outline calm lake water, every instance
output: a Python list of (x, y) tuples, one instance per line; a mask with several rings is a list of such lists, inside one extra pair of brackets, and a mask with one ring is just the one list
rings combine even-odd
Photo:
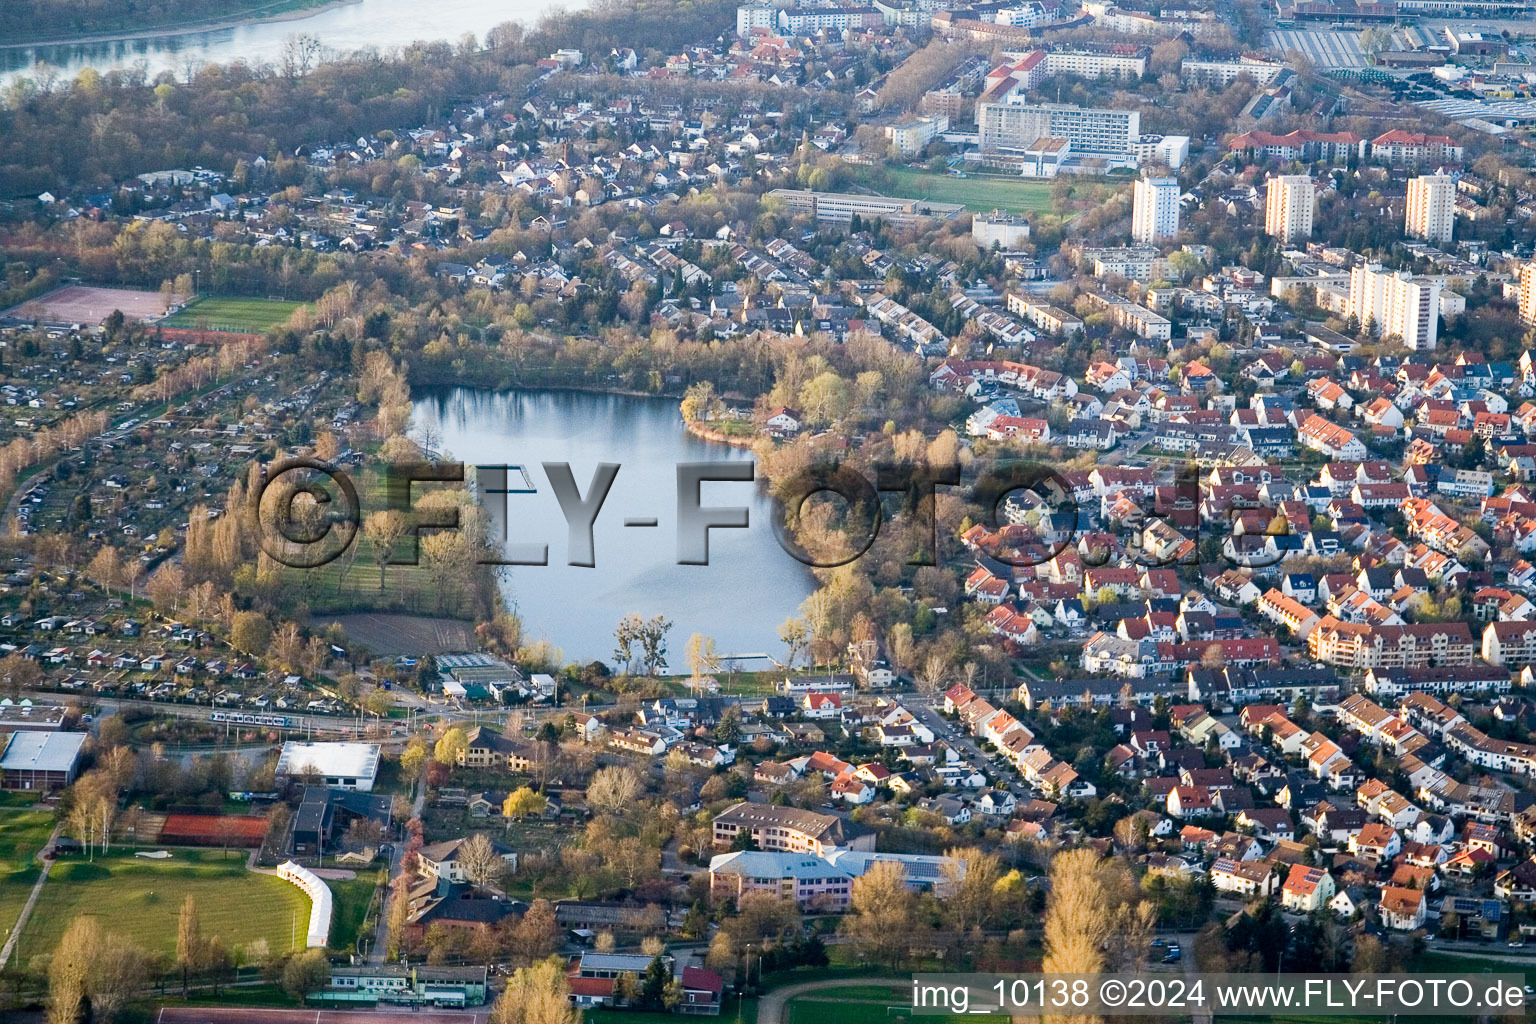
[[(611, 659), (615, 624), (627, 613), (663, 614), (675, 624), (668, 642), (672, 671), (682, 670), (685, 641), (695, 631), (714, 637), (721, 655), (782, 654), (776, 627), (796, 612), (814, 582), (808, 571), (780, 548), (770, 526), (768, 503), (750, 482), (712, 482), (703, 484), (701, 505), (749, 507), (749, 528), (710, 530), (709, 566), (676, 565), (676, 467), (677, 463), (750, 459), (750, 452), (700, 440), (686, 433), (675, 400), (563, 392), (454, 389), (417, 396), (413, 435), (468, 465), (525, 465), (537, 493), (508, 495), (509, 541), (548, 544), (549, 566), (513, 567), (503, 590), (532, 637), (545, 637), (562, 648), (567, 660)], [(587, 495), (597, 463), (617, 463), (621, 466), (594, 526), (595, 569), (568, 566), (567, 525), (541, 465), (545, 462), (568, 462), (581, 495)], [(657, 527), (625, 527), (625, 518), (655, 517)], [(765, 668), (767, 663), (753, 660), (742, 668)]]
[(188, 63), (278, 63), (285, 39), (300, 32), (317, 38), (326, 49), (340, 54), (367, 47), (383, 51), (423, 40), (457, 41), (467, 32), (482, 39), (487, 31), (501, 22), (517, 21), (530, 26), (549, 11), (584, 7), (578, 0), (364, 0), (357, 3), (290, 20), (244, 25), (220, 30), (171, 33), (105, 42), (0, 49), (0, 84), (22, 74), (35, 74), (34, 66), (42, 60), (68, 79), (88, 65), (104, 71), (144, 64), (150, 76), (169, 69), (181, 78)]

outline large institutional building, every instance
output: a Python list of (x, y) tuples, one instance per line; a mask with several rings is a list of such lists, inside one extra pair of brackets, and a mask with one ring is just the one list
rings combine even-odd
[(767, 193), (768, 198), (779, 200), (790, 214), (809, 214), (821, 223), (849, 223), (856, 214), (862, 219), (878, 219), (901, 225), (908, 225), (924, 218), (946, 220), (956, 218), (965, 210), (963, 205), (922, 200), (843, 193), (829, 193), (795, 189), (776, 189)]
[(1133, 144), (1140, 138), (1139, 111), (1079, 107), (1067, 104), (1029, 104), (1006, 102), (977, 104), (977, 116), (980, 148), (984, 154), (993, 151), (1023, 151), (1040, 138), (1056, 138), (1068, 140), (1072, 153), (1085, 157), (1097, 157), (1121, 164), (1134, 160)]
[(288, 741), (283, 746), (275, 771), (278, 780), (297, 779), (312, 775), (315, 784), (370, 793), (377, 775), (380, 758), (380, 748), (377, 744), (353, 742), (312, 742)]
[(714, 844), (720, 848), (729, 848), (743, 837), (749, 837), (759, 850), (771, 852), (811, 853), (823, 857), (839, 848), (873, 850), (875, 835), (836, 816), (785, 806), (740, 802), (713, 818)]

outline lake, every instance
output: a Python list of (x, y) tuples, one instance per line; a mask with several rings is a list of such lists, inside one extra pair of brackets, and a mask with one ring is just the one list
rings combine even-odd
[(324, 48), (339, 54), (362, 48), (386, 50), (419, 41), (447, 40), (455, 43), (467, 32), (482, 39), (488, 30), (505, 21), (517, 21), (529, 26), (552, 10), (581, 8), (583, 3), (548, 0), (365, 0), (289, 20), (241, 25), (229, 28), (168, 33), (93, 43), (46, 45), (0, 49), (0, 84), (27, 73), (41, 60), (70, 79), (87, 65), (105, 71), (144, 64), (150, 76), (169, 69), (181, 79), (189, 63), (227, 63), (242, 59), (251, 64), (279, 62), (285, 39), (300, 32), (317, 38)]
[[(714, 637), (721, 655), (782, 654), (776, 628), (796, 611), (815, 583), (808, 570), (779, 547), (770, 525), (768, 502), (751, 482), (709, 482), (702, 485), (702, 506), (747, 506), (749, 528), (710, 530), (709, 566), (676, 565), (676, 467), (677, 463), (751, 459), (748, 451), (697, 439), (685, 431), (676, 400), (554, 391), (497, 392), (460, 388), (417, 396), (412, 435), (466, 465), (525, 465), (536, 494), (508, 494), (509, 541), (548, 544), (549, 566), (512, 566), (503, 587), (507, 602), (522, 617), (528, 637), (548, 639), (563, 650), (566, 660), (611, 660), (614, 628), (625, 614), (664, 615), (675, 624), (669, 638), (671, 671), (683, 670), (685, 643), (694, 631)], [(621, 466), (594, 525), (595, 569), (569, 566), (566, 522), (541, 465), (545, 462), (568, 462), (581, 495), (587, 495), (597, 463), (617, 463)], [(657, 527), (625, 527), (625, 518), (656, 518)], [(747, 661), (743, 669), (767, 668), (764, 661)]]

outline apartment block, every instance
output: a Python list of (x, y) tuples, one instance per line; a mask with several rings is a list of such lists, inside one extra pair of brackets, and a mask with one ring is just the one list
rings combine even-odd
[(1307, 175), (1280, 175), (1269, 179), (1267, 186), (1265, 232), (1287, 244), (1308, 239), (1312, 235), (1314, 210), (1316, 202), (1314, 182)]
[(1367, 333), (1384, 338), (1398, 337), (1407, 348), (1424, 351), (1436, 348), (1440, 305), (1440, 284), (1436, 279), (1414, 277), (1406, 272), (1385, 271), (1379, 264), (1367, 264), (1351, 269), (1346, 316), (1355, 316)]
[(1135, 182), (1133, 202), (1132, 233), (1134, 240), (1140, 243), (1156, 243), (1176, 236), (1179, 230), (1180, 214), (1180, 193), (1177, 179), (1167, 177), (1151, 178), (1143, 176)]
[(1408, 185), (1405, 232), (1408, 237), (1425, 240), (1435, 245), (1443, 246), (1450, 244), (1454, 232), (1456, 189), (1455, 181), (1450, 175), (1437, 174), (1421, 176), (1411, 179)]

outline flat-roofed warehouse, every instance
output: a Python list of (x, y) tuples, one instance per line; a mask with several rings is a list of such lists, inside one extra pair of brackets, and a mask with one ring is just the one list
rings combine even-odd
[(276, 769), (276, 775), (279, 781), (311, 774), (317, 777), (320, 785), (371, 792), (379, 767), (380, 749), (377, 744), (349, 742), (311, 742), (289, 741), (284, 744)]
[(61, 789), (72, 783), (75, 777), (86, 734), (82, 732), (29, 731), (15, 731), (7, 737), (0, 737), (5, 749), (0, 754), (0, 788), (11, 790), (38, 790)]
[(62, 728), (69, 710), (61, 705), (35, 704), (25, 700), (19, 703), (13, 703), (8, 698), (0, 701), (0, 733), (15, 731), (56, 731)]

